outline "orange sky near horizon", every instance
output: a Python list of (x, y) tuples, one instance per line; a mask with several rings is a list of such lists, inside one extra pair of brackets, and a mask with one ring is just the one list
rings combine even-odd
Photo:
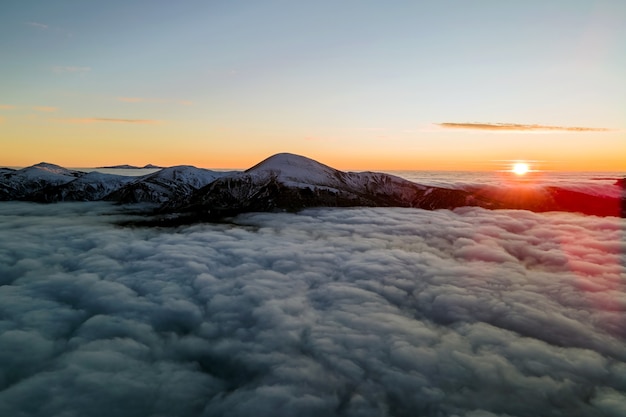
[(402, 2), (391, 7), (382, 2), (345, 1), (216, 3), (199, 1), (186, 4), (147, 1), (79, 2), (72, 0), (49, 2), (9, 2), (0, 13), (0, 48), (4, 65), (0, 66), (0, 166), (29, 166), (43, 161), (67, 167), (89, 167), (124, 164), (189, 165), (206, 168), (245, 169), (274, 154), (284, 152), (302, 155), (342, 170), (435, 170), (486, 171), (506, 169), (514, 161), (529, 161), (533, 169), (553, 171), (626, 171), (626, 0), (576, 2), (567, 0), (516, 2), (421, 2)]
[[(3, 142), (0, 166), (29, 166), (43, 161), (67, 167), (91, 167), (122, 164), (142, 166), (149, 163), (162, 166), (184, 165), (220, 169), (245, 169), (276, 153), (287, 152), (303, 155), (341, 170), (425, 170), (488, 171), (508, 169), (514, 161), (527, 161), (534, 170), (560, 171), (626, 171), (626, 141), (622, 132), (495, 132), (485, 131), (461, 132), (438, 129), (424, 129), (413, 132), (397, 132), (380, 130), (331, 132), (318, 137), (298, 137), (298, 133), (279, 129), (253, 130), (255, 129), (219, 130), (206, 134), (188, 129), (179, 124), (84, 123), (64, 123), (43, 118), (26, 125), (5, 120), (0, 129), (3, 136), (13, 138)], [(596, 147), (583, 145), (600, 142), (606, 145)]]

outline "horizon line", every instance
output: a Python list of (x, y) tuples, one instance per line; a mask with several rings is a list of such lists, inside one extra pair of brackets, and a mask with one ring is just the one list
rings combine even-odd
[[(114, 164), (98, 166), (77, 166), (63, 165), (45, 161), (41, 161), (36, 163), (28, 165), (4, 165), (0, 164), (0, 169), (5, 169), (18, 170), (35, 166), (39, 164), (48, 164), (71, 170), (114, 170), (157, 171), (178, 166), (190, 166), (196, 168), (217, 171), (245, 171), (256, 165), (254, 164), (248, 167), (214, 167), (200, 166), (182, 163), (164, 166), (159, 164), (154, 164), (148, 163), (141, 166), (136, 166), (133, 164)], [(365, 172), (369, 171), (376, 172), (450, 172), (461, 173), (465, 172), (480, 173), (494, 173), (511, 172), (510, 169), (495, 168), (493, 169), (423, 169), (415, 168), (409, 169), (403, 168), (387, 169), (355, 168), (341, 169), (330, 166), (333, 169), (345, 172)], [(606, 173), (617, 174), (621, 176), (626, 176), (626, 169), (618, 170), (586, 170), (564, 169), (536, 169), (529, 171), (532, 173)], [(119, 165), (120, 166), (126, 165), (133, 166), (133, 168), (114, 168)], [(160, 168), (145, 168), (146, 165), (156, 165)]]

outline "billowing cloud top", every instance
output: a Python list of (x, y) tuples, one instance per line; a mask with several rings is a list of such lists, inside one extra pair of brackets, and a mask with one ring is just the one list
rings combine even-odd
[(492, 211), (475, 208), (435, 211), (408, 209), (340, 209), (308, 210), (299, 214), (275, 213), (241, 215), (231, 224), (202, 225), (173, 229), (121, 228), (111, 224), (124, 216), (119, 207), (89, 203), (42, 206), (23, 203), (2, 203), (0, 211), (0, 415), (58, 416), (63, 415), (100, 416), (172, 415), (181, 416), (536, 416), (626, 416), (626, 320), (624, 219), (552, 213), (538, 214), (522, 211)]
[(567, 126), (560, 126), (533, 124), (500, 123), (455, 123), (448, 122), (444, 123), (438, 123), (437, 125), (444, 128), (455, 129), (481, 130), (494, 131), (516, 131), (520, 132), (535, 131), (549, 131), (572, 132), (606, 132), (611, 131), (611, 129), (605, 128), (587, 127)]

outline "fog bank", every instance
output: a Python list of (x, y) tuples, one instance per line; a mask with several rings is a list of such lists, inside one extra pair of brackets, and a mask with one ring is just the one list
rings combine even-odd
[(119, 227), (115, 223), (128, 218), (121, 208), (99, 203), (52, 204), (0, 203), (0, 415), (23, 416), (296, 416), (626, 416), (626, 291), (624, 219), (567, 214), (469, 208), (437, 211), (410, 209), (309, 209), (299, 214), (252, 213), (236, 217), (233, 224), (203, 224), (171, 229)]

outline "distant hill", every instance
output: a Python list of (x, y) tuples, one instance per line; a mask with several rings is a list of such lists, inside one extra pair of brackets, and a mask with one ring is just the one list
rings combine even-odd
[(96, 167), (96, 169), (163, 169), (164, 167), (159, 166), (151, 164), (148, 164), (142, 167), (124, 164), (121, 165), (107, 166)]

